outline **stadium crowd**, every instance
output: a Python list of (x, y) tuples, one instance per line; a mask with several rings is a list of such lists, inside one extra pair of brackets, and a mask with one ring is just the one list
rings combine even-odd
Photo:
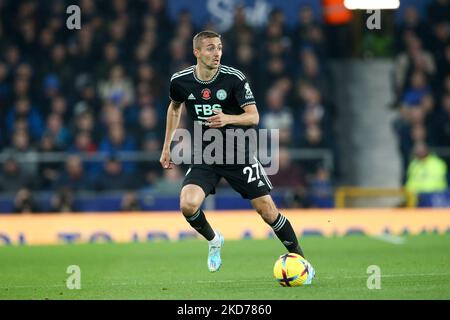
[[(0, 8), (0, 149), (5, 157), (0, 170), (0, 192), (16, 193), (17, 211), (38, 210), (29, 201), (32, 190), (54, 192), (55, 211), (69, 206), (78, 191), (147, 190), (163, 193), (177, 191), (184, 174), (178, 169), (164, 172), (157, 161), (130, 162), (120, 160), (119, 153), (138, 151), (159, 153), (163, 142), (166, 110), (168, 103), (168, 85), (171, 74), (195, 63), (191, 50), (193, 37), (200, 29), (194, 24), (189, 11), (181, 11), (174, 22), (168, 17), (165, 0), (81, 0), (82, 30), (67, 30), (66, 25), (66, 3), (62, 1), (23, 1), (1, 0)], [(325, 98), (329, 95), (326, 44), (323, 26), (315, 20), (311, 6), (300, 7), (295, 29), (287, 29), (283, 12), (277, 9), (272, 11), (264, 28), (249, 27), (243, 8), (237, 8), (233, 27), (223, 34), (224, 50), (223, 63), (238, 68), (246, 74), (255, 94), (261, 117), (260, 127), (280, 129), (280, 173), (272, 177), (275, 187), (290, 187), (293, 191), (284, 206), (314, 206), (307, 196), (330, 197), (332, 193), (331, 173), (319, 163), (302, 165), (290, 159), (289, 148), (323, 148), (335, 150), (332, 137), (333, 104)], [(63, 152), (67, 155), (65, 162), (36, 162), (36, 153)], [(91, 155), (102, 151), (108, 155), (106, 162), (84, 161), (83, 155)], [(132, 194), (126, 194), (124, 207), (136, 208), (136, 201)], [(201, 28), (214, 29), (214, 25), (207, 23)]]
[[(447, 186), (445, 164), (443, 160), (428, 151), (433, 148), (450, 147), (450, 0), (435, 0), (429, 2), (425, 11), (425, 16), (421, 17), (417, 7), (411, 5), (405, 8), (401, 22), (397, 26), (395, 36), (396, 51), (394, 81), (396, 97), (395, 106), (399, 109), (398, 117), (394, 123), (394, 128), (398, 137), (400, 153), (402, 158), (403, 180), (407, 187), (418, 184), (414, 179), (422, 179), (424, 188), (418, 186), (413, 189), (431, 192), (445, 190)], [(430, 159), (428, 168), (429, 176), (435, 183), (427, 181), (426, 176), (418, 177), (415, 173), (417, 169), (417, 159)]]

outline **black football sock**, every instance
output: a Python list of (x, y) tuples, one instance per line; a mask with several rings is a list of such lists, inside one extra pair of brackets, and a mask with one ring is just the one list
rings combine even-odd
[(288, 219), (284, 217), (281, 213), (279, 213), (277, 219), (270, 225), (279, 239), (290, 253), (295, 253), (299, 254), (304, 257), (302, 250), (299, 245), (296, 235)]
[(194, 215), (189, 217), (185, 217), (189, 224), (198, 232), (209, 241), (213, 239), (215, 237), (215, 233), (206, 219), (205, 215), (201, 209), (198, 209), (198, 210)]

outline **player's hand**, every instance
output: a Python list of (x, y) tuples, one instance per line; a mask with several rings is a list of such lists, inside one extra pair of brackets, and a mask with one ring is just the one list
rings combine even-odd
[(229, 124), (230, 115), (225, 114), (221, 111), (216, 109), (214, 109), (212, 110), (215, 115), (210, 117), (207, 119), (209, 127), (214, 128), (219, 128)]
[(161, 164), (164, 169), (172, 169), (173, 167), (173, 163), (174, 162), (170, 161), (170, 151), (168, 150), (163, 150), (160, 158), (160, 162)]

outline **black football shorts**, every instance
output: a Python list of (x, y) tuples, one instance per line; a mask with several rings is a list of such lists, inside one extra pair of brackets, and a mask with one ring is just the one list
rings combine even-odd
[(207, 165), (205, 164), (191, 165), (186, 173), (183, 183), (183, 187), (189, 184), (194, 184), (199, 186), (204, 190), (206, 197), (210, 194), (215, 194), (215, 188), (222, 177), (227, 181), (234, 190), (240, 193), (243, 198), (252, 200), (253, 199), (269, 194), (272, 188), (272, 185), (263, 168), (259, 162), (253, 164), (231, 165)]

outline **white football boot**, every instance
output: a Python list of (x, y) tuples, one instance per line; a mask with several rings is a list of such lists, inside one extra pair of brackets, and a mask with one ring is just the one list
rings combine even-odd
[(221, 266), (222, 263), (221, 258), (221, 248), (223, 247), (224, 243), (224, 238), (221, 233), (217, 232), (216, 233), (218, 237), (217, 241), (213, 242), (214, 241), (209, 241), (208, 259), (207, 260), (208, 268), (210, 272), (214, 272), (218, 271)]

